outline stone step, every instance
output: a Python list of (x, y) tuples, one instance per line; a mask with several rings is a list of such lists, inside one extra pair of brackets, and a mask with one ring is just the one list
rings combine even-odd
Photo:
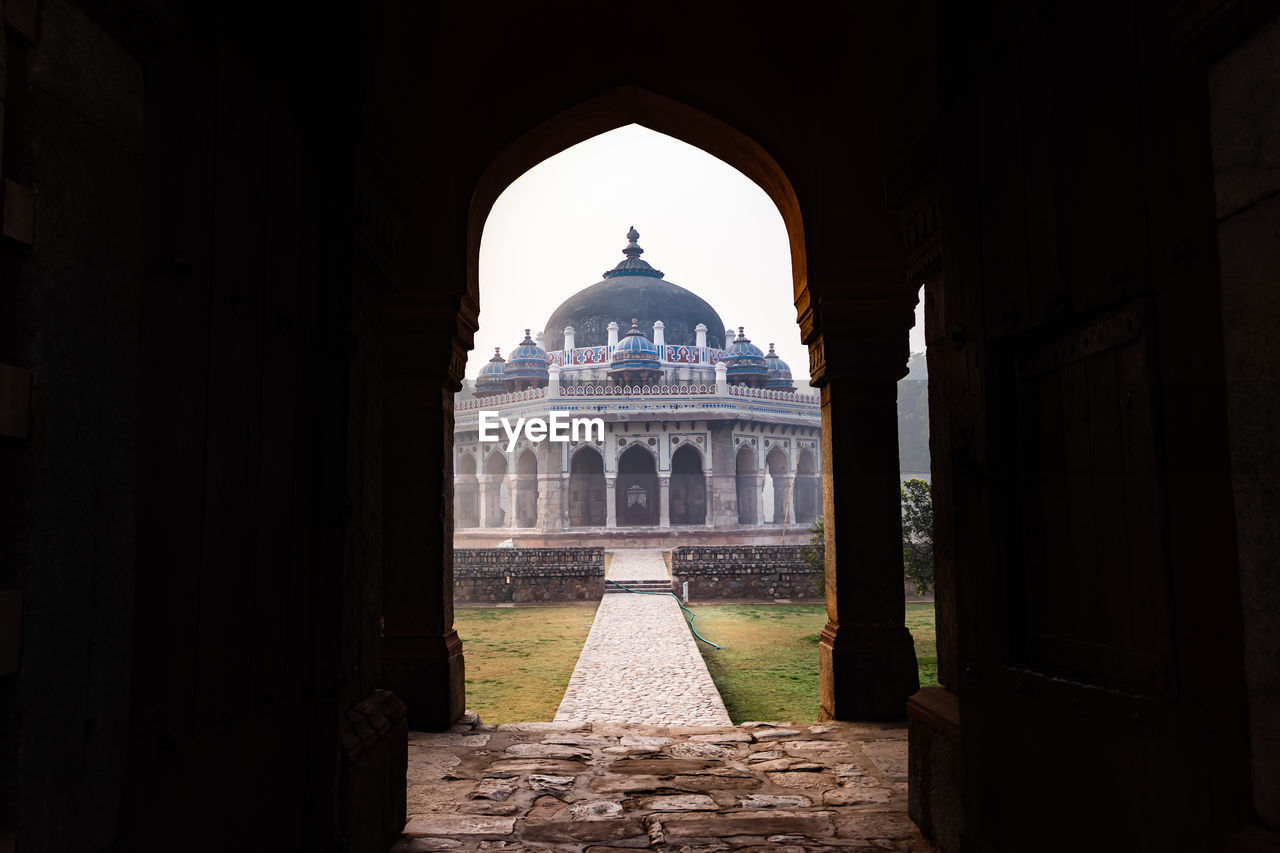
[(661, 592), (668, 593), (672, 592), (672, 586), (670, 580), (629, 580), (617, 579), (616, 583), (607, 581), (605, 590), (606, 594), (611, 593), (626, 593), (618, 584), (639, 592)]

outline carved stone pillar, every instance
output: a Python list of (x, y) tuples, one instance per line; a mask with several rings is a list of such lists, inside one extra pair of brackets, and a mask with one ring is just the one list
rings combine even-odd
[(606, 485), (606, 527), (611, 528), (617, 528), (616, 483), (616, 474), (605, 473)]
[[(810, 334), (811, 374), (821, 390), (827, 620), (819, 645), (821, 709), (822, 719), (899, 719), (905, 716), (907, 699), (918, 689), (917, 664), (912, 639), (906, 628), (898, 462), (896, 383), (905, 373), (914, 300), (907, 288), (887, 285), (865, 302), (825, 301), (822, 331)], [(824, 348), (823, 336), (840, 342), (840, 347)]]
[(774, 504), (774, 510), (772, 522), (776, 524), (782, 524), (786, 522), (794, 521), (794, 513), (789, 510), (789, 499), (792, 494), (793, 476), (789, 475), (773, 477)]
[(504, 527), (513, 528), (517, 526), (516, 520), (517, 516), (517, 495), (519, 479), (518, 475), (514, 473), (508, 473), (505, 478), (508, 494), (508, 506), (504, 523)]
[(765, 516), (765, 495), (767, 480), (765, 473), (758, 473), (756, 476), (756, 503), (754, 519), (754, 524), (761, 525), (769, 523)]
[(659, 476), (660, 502), (660, 509), (659, 526), (665, 528), (670, 526), (670, 476)]
[(452, 539), (454, 522), (448, 486), (452, 479), (453, 396), (459, 385), (466, 352), (453, 336), (458, 324), (456, 306), (440, 305), (432, 294), (402, 291), (384, 296), (382, 470), (383, 521), (382, 630), (383, 669), (380, 683), (406, 703), (410, 729), (444, 730), (463, 713), (465, 676), (461, 642), (453, 626), (453, 588)]
[(477, 525), (480, 529), (488, 526), (488, 475), (480, 474), (476, 476), (477, 484), (477, 495), (478, 515)]

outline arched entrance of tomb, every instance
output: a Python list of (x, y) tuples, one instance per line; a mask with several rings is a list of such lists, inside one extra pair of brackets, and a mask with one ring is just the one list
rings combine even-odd
[(659, 519), (659, 486), (654, 455), (641, 445), (633, 444), (619, 457), (616, 487), (616, 516), (618, 526), (657, 526)]
[(757, 472), (754, 449), (747, 444), (739, 449), (735, 459), (735, 477), (738, 523), (745, 525), (757, 524), (759, 519), (760, 476)]
[[(812, 384), (822, 389), (823, 432), (842, 436), (838, 450), (819, 467), (842, 487), (837, 496), (828, 489), (826, 558), (828, 622), (819, 647), (822, 715), (841, 719), (902, 718), (907, 697), (917, 688), (913, 643), (904, 625), (902, 556), (897, 482), (895, 382), (906, 371), (908, 331), (914, 320), (915, 291), (903, 284), (898, 214), (886, 206), (869, 136), (851, 131), (838, 163), (821, 167), (829, 188), (832, 180), (844, 191), (811, 195), (841, 206), (839, 218), (827, 220), (816, 206), (810, 215), (834, 223), (825, 239), (806, 240), (800, 199), (778, 161), (748, 135), (707, 113), (636, 87), (625, 86), (584, 101), (529, 129), (528, 116), (497, 128), (478, 164), (476, 183), (468, 185), (466, 283), (458, 313), (441, 313), (438, 330), (450, 341), (451, 388), (456, 388), (474, 335), (479, 294), (479, 249), (485, 221), (499, 195), (529, 168), (576, 143), (632, 122), (692, 144), (729, 164), (757, 183), (776, 205), (789, 235), (794, 303), (802, 339), (809, 347)], [(417, 636), (425, 613), (441, 625), (450, 685), (460, 685), (461, 657), (449, 611), (418, 596), (395, 606), (399, 632)], [(736, 460), (730, 455), (708, 472), (707, 515), (727, 521), (738, 517)], [(397, 588), (422, 589), (421, 562), (405, 549), (389, 555), (388, 600)], [(437, 309), (418, 293), (394, 292), (385, 298), (387, 311), (425, 320)], [(462, 708), (461, 687), (449, 686), (434, 707)], [(430, 322), (406, 322), (402, 333), (434, 340)], [(434, 494), (430, 472), (419, 466), (413, 472), (426, 501)], [(746, 502), (752, 523), (759, 523), (759, 483)], [(451, 578), (443, 573), (426, 581), (428, 589), (450, 590)], [(419, 685), (387, 681), (394, 690), (425, 696)], [(576, 516), (594, 515), (580, 493)], [(398, 669), (407, 673), (436, 665), (425, 661)], [(403, 469), (396, 480), (409, 490), (409, 471)], [(734, 114), (751, 125), (757, 110)], [(508, 118), (494, 113), (485, 119), (501, 125)], [(607, 509), (612, 514), (622, 502), (615, 494)], [(836, 553), (853, 554), (856, 541), (858, 558), (839, 560)], [(424, 431), (401, 433), (419, 442)], [(418, 537), (388, 537), (406, 545)], [(435, 646), (434, 640), (403, 651)], [(818, 256), (812, 246), (832, 247)], [(618, 483), (606, 481), (606, 495)], [(851, 543), (842, 553), (836, 543)]]
[(500, 451), (494, 451), (486, 458), (482, 488), (482, 526), (490, 528), (507, 526), (509, 522), (509, 491), (507, 481), (507, 459)]
[(770, 481), (768, 490), (772, 499), (771, 506), (772, 512), (769, 520), (775, 524), (782, 524), (790, 520), (789, 503), (788, 499), (792, 488), (792, 476), (789, 470), (787, 455), (781, 446), (773, 446), (766, 457), (766, 468)]
[(479, 523), (479, 484), (475, 457), (469, 453), (462, 453), (459, 458), (454, 488), (455, 512), (456, 523), (458, 527), (466, 528), (477, 527)]
[(801, 449), (798, 455), (793, 491), (794, 517), (797, 523), (813, 523), (822, 512), (821, 480), (816, 471), (816, 465), (813, 453), (807, 449)]
[(535, 527), (538, 519), (538, 471), (537, 456), (532, 449), (527, 448), (520, 454), (517, 465), (516, 488), (513, 500), (516, 527)]
[(569, 523), (571, 527), (588, 527), (603, 526), (606, 522), (606, 483), (602, 455), (595, 447), (583, 446), (575, 450), (571, 458), (570, 467), (568, 506), (569, 510)]
[(706, 523), (706, 480), (703, 468), (703, 455), (690, 444), (683, 444), (673, 453), (671, 459), (670, 520), (672, 525), (702, 525)]

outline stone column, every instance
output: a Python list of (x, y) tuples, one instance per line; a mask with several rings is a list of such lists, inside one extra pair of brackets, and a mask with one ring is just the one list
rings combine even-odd
[(703, 474), (704, 480), (704, 505), (705, 509), (704, 522), (705, 526), (710, 529), (715, 527), (715, 519), (713, 511), (713, 496), (712, 491), (714, 480), (711, 470), (704, 470)]
[[(911, 637), (906, 628), (897, 441), (896, 381), (906, 374), (909, 329), (913, 321), (914, 297), (903, 285), (872, 286), (874, 299), (836, 301), (824, 316), (827, 326), (806, 336), (811, 349), (811, 373), (821, 390), (827, 622), (819, 644), (821, 719), (903, 719), (907, 700), (918, 688), (917, 662)], [(824, 339), (840, 345), (825, 348)]]
[(503, 526), (510, 528), (516, 527), (517, 507), (517, 498), (519, 477), (518, 474), (508, 472), (505, 478), (508, 490), (508, 506)]
[(794, 512), (790, 507), (789, 499), (792, 495), (792, 485), (795, 478), (789, 474), (774, 477), (774, 510), (773, 523), (778, 524), (794, 521)]
[(670, 475), (666, 476), (659, 476), (660, 498), (660, 511), (659, 526), (665, 528), (670, 526)]
[(487, 505), (488, 501), (488, 475), (482, 474), (476, 475), (477, 485), (477, 493), (478, 527), (483, 528), (487, 527), (488, 509)]
[(616, 508), (616, 474), (605, 473), (606, 487), (606, 525), (609, 529), (617, 527)]
[(755, 474), (755, 524), (768, 524), (768, 520), (764, 516), (764, 486), (766, 481), (764, 474)]
[(449, 727), (464, 711), (465, 674), (461, 642), (453, 625), (453, 517), (447, 485), (452, 478), (453, 394), (459, 389), (467, 348), (456, 336), (459, 323), (456, 308), (444, 306), (435, 292), (404, 289), (383, 295), (382, 315), (385, 326), (382, 347), (382, 577), (381, 672), (377, 685), (393, 692), (407, 705), (409, 727), (421, 730), (442, 730)]

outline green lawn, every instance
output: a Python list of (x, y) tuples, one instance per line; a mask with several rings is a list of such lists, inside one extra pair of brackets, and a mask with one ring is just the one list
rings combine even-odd
[[(699, 634), (724, 647), (721, 651), (699, 643), (703, 656), (733, 721), (762, 720), (816, 721), (819, 703), (818, 670), (818, 642), (827, 618), (824, 605), (731, 604), (693, 605)], [(938, 683), (933, 603), (911, 603), (907, 605), (907, 624), (915, 640), (922, 686)]]
[(597, 604), (528, 605), (506, 608), (456, 609), (455, 626), (464, 644), (466, 675), (466, 708), (480, 715), (482, 721), (489, 724), (552, 720), (562, 698), (595, 615)]
[[(485, 723), (551, 720), (560, 702), (595, 615), (596, 604), (565, 604), (455, 610), (455, 625), (465, 644), (467, 709), (479, 713)], [(703, 656), (733, 720), (817, 720), (818, 710), (818, 642), (826, 617), (824, 605), (760, 604), (694, 604), (695, 625), (703, 636), (727, 648), (720, 651), (699, 643)], [(933, 603), (908, 603), (906, 622), (914, 638), (922, 686), (938, 683)]]

